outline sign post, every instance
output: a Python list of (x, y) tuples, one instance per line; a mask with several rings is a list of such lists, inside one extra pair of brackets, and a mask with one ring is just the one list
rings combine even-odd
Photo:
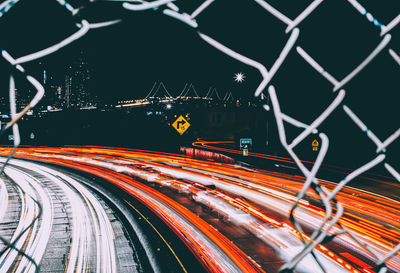
[(248, 156), (248, 151), (252, 146), (252, 139), (250, 138), (241, 138), (240, 141), (240, 149), (243, 150), (243, 156)]

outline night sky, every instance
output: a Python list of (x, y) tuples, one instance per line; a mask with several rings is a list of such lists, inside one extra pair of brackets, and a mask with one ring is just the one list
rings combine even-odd
[[(60, 78), (66, 68), (82, 51), (92, 70), (92, 92), (105, 101), (116, 101), (120, 99), (143, 98), (150, 90), (155, 81), (162, 81), (173, 95), (178, 95), (186, 83), (193, 83), (199, 93), (203, 96), (211, 86), (217, 88), (222, 95), (231, 90), (236, 98), (250, 98), (262, 79), (258, 71), (230, 58), (201, 40), (196, 31), (202, 32), (242, 54), (263, 63), (269, 69), (290, 36), (284, 33), (285, 25), (254, 2), (249, 0), (216, 0), (197, 20), (199, 26), (197, 30), (163, 14), (160, 10), (133, 12), (124, 10), (119, 2), (106, 2), (70, 1), (74, 6), (82, 6), (82, 16), (90, 22), (122, 18), (124, 22), (107, 28), (92, 30), (84, 37), (54, 54), (37, 61), (23, 65), (26, 69), (36, 75), (44, 65), (49, 74)], [(340, 80), (353, 70), (382, 40), (378, 29), (344, 0), (324, 1), (300, 26), (300, 35), (295, 46), (301, 46), (328, 71)], [(345, 103), (383, 140), (399, 127), (400, 107), (399, 91), (400, 67), (388, 54), (388, 47), (400, 53), (400, 25), (390, 32), (393, 39), (371, 64), (344, 87), (346, 91)], [(13, 9), (0, 19), (0, 46), (16, 57), (35, 51), (58, 42), (77, 30), (71, 17), (55, 0), (26, 1), (21, 0)], [(307, 64), (293, 49), (271, 82), (276, 88), (284, 112), (309, 124), (326, 108), (336, 95), (332, 90), (332, 85)], [(357, 152), (365, 156), (365, 161), (373, 158), (375, 147), (357, 127), (338, 109), (321, 128), (332, 137), (331, 142), (338, 154)], [(358, 1), (385, 25), (400, 13), (399, 0), (370, 1)], [(268, 2), (290, 18), (295, 18), (311, 1), (300, 0), (292, 1), (269, 0)], [(189, 14), (204, 1), (201, 0), (179, 0), (174, 3)], [(8, 67), (4, 61), (0, 61), (0, 85), (5, 96), (7, 91)], [(399, 140), (390, 147), (390, 158), (397, 158), (396, 162), (389, 162), (394, 166), (398, 164)], [(243, 72), (247, 79), (242, 83), (235, 83), (233, 77), (237, 72)], [(24, 87), (22, 82), (17, 86)]]

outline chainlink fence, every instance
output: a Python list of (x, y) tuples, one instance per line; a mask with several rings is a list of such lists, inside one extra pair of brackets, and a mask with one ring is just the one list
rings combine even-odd
[[(190, 14), (181, 11), (179, 6), (172, 0), (144, 1), (140, 0), (124, 1), (101, 1), (112, 2), (131, 12), (138, 12), (153, 9), (162, 14), (173, 18), (191, 27), (206, 43), (230, 57), (242, 63), (259, 71), (262, 80), (254, 92), (255, 97), (261, 96), (264, 90), (268, 91), (279, 134), (280, 142), (306, 178), (304, 185), (290, 213), (290, 219), (302, 238), (304, 246), (291, 260), (282, 266), (280, 272), (292, 272), (303, 258), (311, 253), (323, 272), (327, 272), (313, 251), (321, 242), (327, 243), (338, 235), (347, 234), (367, 252), (376, 259), (376, 269), (381, 273), (388, 271), (386, 263), (400, 251), (400, 245), (395, 246), (392, 251), (383, 255), (361, 241), (345, 229), (341, 224), (340, 219), (343, 213), (343, 206), (336, 199), (336, 194), (353, 179), (379, 164), (383, 165), (389, 174), (400, 182), (400, 174), (386, 159), (386, 153), (390, 146), (400, 135), (400, 128), (395, 128), (398, 124), (390, 123), (394, 132), (386, 139), (382, 140), (374, 134), (374, 128), (369, 128), (351, 108), (343, 103), (346, 93), (344, 87), (356, 77), (364, 68), (373, 64), (373, 59), (379, 54), (390, 54), (393, 61), (400, 65), (400, 57), (391, 41), (391, 32), (400, 22), (400, 13), (385, 25), (380, 19), (375, 17), (356, 0), (341, 0), (356, 10), (360, 17), (353, 20), (367, 20), (378, 29), (381, 40), (371, 52), (351, 71), (340, 80), (322, 67), (325, 65), (317, 60), (322, 56), (314, 56), (298, 44), (302, 22), (316, 11), (324, 0), (314, 0), (301, 12), (294, 18), (290, 18), (265, 0), (252, 0), (269, 15), (273, 16), (287, 26), (285, 30), (287, 41), (274, 62), (267, 67), (259, 61), (247, 57), (200, 31), (200, 26), (196, 20), (199, 15), (211, 7), (216, 0), (207, 0), (202, 3)], [(2, 167), (1, 173), (20, 143), (20, 137), (17, 121), (40, 101), (44, 95), (45, 91), (42, 85), (23, 68), (24, 64), (41, 58), (62, 49), (83, 36), (93, 29), (104, 28), (121, 22), (123, 19), (91, 23), (81, 16), (81, 11), (86, 7), (75, 7), (70, 3), (63, 0), (54, 0), (69, 12), (78, 30), (67, 38), (51, 46), (24, 56), (11, 56), (6, 49), (1, 49), (1, 55), (9, 63), (11, 70), (9, 81), (9, 91), (11, 115), (12, 119), (1, 129), (0, 134), (11, 128), (14, 136), (14, 149), (6, 162)], [(311, 123), (307, 124), (281, 111), (281, 105), (279, 101), (279, 89), (270, 84), (272, 79), (277, 73), (291, 51), (296, 53), (323, 78), (332, 85), (332, 92), (335, 96), (326, 109)], [(329, 146), (329, 136), (318, 129), (334, 111), (344, 111), (345, 115), (376, 145), (376, 152), (373, 159), (357, 168), (340, 181), (334, 189), (330, 191), (320, 184), (316, 176), (327, 154)], [(302, 237), (302, 229), (294, 214), (300, 201), (311, 188), (320, 198), (326, 213), (319, 228), (313, 231), (309, 238)], [(318, 135), (321, 143), (315, 163), (310, 170), (301, 162), (301, 156), (293, 150), (310, 135)], [(15, 88), (14, 74), (22, 74), (23, 78), (35, 88), (36, 94), (21, 112), (16, 113)], [(0, 18), (15, 5), (24, 0), (5, 0), (0, 5)], [(288, 140), (285, 126), (293, 126), (303, 130), (292, 140)], [(264, 110), (270, 111), (271, 106), (264, 104)], [(13, 243), (5, 242), (9, 249), (13, 247)], [(86, 4), (91, 5), (93, 1)]]

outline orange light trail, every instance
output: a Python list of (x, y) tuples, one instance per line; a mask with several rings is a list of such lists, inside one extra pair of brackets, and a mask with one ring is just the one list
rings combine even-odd
[[(126, 163), (112, 163), (116, 166), (133, 168), (133, 164), (142, 164), (165, 168), (168, 163), (177, 164), (181, 167), (168, 166), (169, 169), (190, 173), (238, 186), (293, 204), (296, 193), (302, 188), (301, 179), (289, 179), (294, 176), (277, 177), (265, 172), (261, 172), (223, 163), (203, 161), (168, 153), (162, 153), (128, 149), (120, 149), (83, 146), (85, 147), (51, 148), (24, 148), (19, 150), (15, 156), (56, 163), (83, 170), (104, 178), (133, 195), (144, 203), (151, 204), (149, 207), (161, 218), (165, 220), (178, 235), (182, 232), (176, 229), (185, 229), (177, 221), (164, 214), (160, 214), (161, 208), (136, 192), (138, 189), (160, 200), (177, 211), (210, 238), (222, 249), (229, 254), (230, 258), (245, 272), (262, 272), (258, 265), (248, 259), (246, 255), (221, 234), (216, 235), (216, 231), (205, 222), (181, 205), (150, 187), (138, 182), (129, 176), (90, 164), (90, 160), (102, 160), (106, 163), (110, 160), (118, 160)], [(346, 211), (341, 223), (349, 230), (355, 232), (373, 244), (374, 249), (384, 252), (400, 241), (400, 220), (397, 215), (400, 210), (400, 202), (373, 195), (365, 192), (359, 192), (353, 188), (346, 188), (337, 197), (344, 204)], [(286, 227), (292, 234), (300, 235), (289, 225), (283, 224), (263, 213), (258, 204), (251, 204), (241, 199), (222, 192), (218, 195), (234, 206), (276, 227)], [(318, 249), (328, 255), (337, 263), (354, 273), (362, 271), (366, 272), (357, 258), (351, 259), (341, 254), (334, 253), (321, 244)], [(313, 215), (323, 216), (324, 212), (321, 208), (307, 203), (302, 203), (301, 207)], [(187, 244), (192, 251), (198, 255), (209, 257), (211, 254), (204, 253), (198, 254), (201, 247), (197, 242), (189, 240)], [(161, 180), (168, 181), (178, 189), (186, 184), (164, 174)], [(212, 263), (212, 258), (209, 258), (204, 266), (214, 273), (218, 266)], [(0, 154), (5, 155), (9, 152), (8, 148), (0, 149)], [(391, 260), (391, 265), (398, 269), (399, 264)], [(196, 182), (192, 184), (198, 188), (205, 187)], [(324, 182), (328, 187), (332, 188), (332, 184)], [(356, 268), (343, 260), (349, 260)], [(375, 221), (368, 220), (364, 217), (367, 216)], [(203, 171), (197, 173), (195, 169)], [(184, 235), (190, 237), (190, 233)], [(180, 237), (185, 241), (184, 237)]]

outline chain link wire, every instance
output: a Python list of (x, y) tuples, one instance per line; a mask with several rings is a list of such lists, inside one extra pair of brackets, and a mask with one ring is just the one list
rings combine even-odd
[[(304, 49), (300, 46), (295, 46), (300, 34), (300, 24), (316, 10), (323, 0), (315, 0), (293, 19), (290, 18), (264, 0), (254, 0), (259, 7), (275, 17), (287, 26), (285, 30), (288, 38), (278, 57), (269, 69), (260, 62), (247, 57), (200, 31), (196, 18), (218, 0), (206, 0), (190, 14), (181, 11), (173, 0), (157, 0), (153, 1), (135, 0), (128, 1), (118, 0), (105, 0), (101, 2), (114, 2), (129, 11), (136, 12), (154, 9), (187, 25), (194, 29), (202, 40), (228, 56), (260, 72), (262, 79), (254, 93), (257, 98), (267, 89), (271, 100), (272, 107), (278, 130), (280, 141), (306, 179), (297, 199), (290, 212), (289, 218), (303, 241), (303, 249), (281, 267), (280, 272), (293, 272), (300, 261), (308, 255), (312, 255), (324, 273), (326, 270), (313, 251), (319, 244), (329, 242), (339, 235), (346, 234), (376, 259), (376, 268), (379, 273), (387, 272), (387, 262), (400, 251), (400, 244), (384, 255), (361, 241), (341, 224), (340, 219), (344, 210), (342, 204), (335, 199), (338, 192), (356, 177), (380, 164), (400, 183), (400, 174), (386, 160), (385, 154), (388, 148), (400, 135), (400, 128), (394, 129), (393, 134), (383, 141), (377, 137), (371, 129), (343, 102), (346, 92), (343, 88), (365, 68), (379, 54), (389, 53), (393, 60), (400, 65), (400, 57), (394, 49), (390, 48), (391, 32), (400, 22), (400, 13), (386, 25), (376, 18), (359, 3), (355, 0), (346, 0), (350, 5), (375, 26), (380, 29), (381, 41), (369, 55), (353, 70), (340, 80), (331, 75), (317, 60), (318, 56), (313, 57)], [(332, 90), (336, 96), (329, 105), (311, 124), (307, 124), (282, 112), (276, 88), (270, 82), (281, 66), (290, 52), (294, 50), (314, 69), (333, 86)], [(14, 149), (1, 169), (2, 173), (6, 165), (20, 143), (19, 131), (17, 121), (40, 101), (44, 94), (44, 87), (24, 70), (22, 64), (47, 56), (67, 46), (85, 35), (92, 29), (101, 28), (120, 23), (123, 19), (92, 23), (80, 17), (81, 8), (76, 8), (65, 0), (54, 0), (69, 12), (72, 20), (78, 29), (75, 33), (54, 45), (24, 56), (14, 58), (5, 49), (1, 49), (1, 55), (14, 69), (10, 77), (10, 106), (12, 114), (12, 118), (0, 132), (0, 134), (12, 127), (14, 138)], [(376, 146), (376, 153), (373, 159), (365, 163), (342, 179), (333, 190), (329, 190), (320, 184), (316, 175), (324, 160), (329, 148), (329, 137), (318, 129), (335, 110), (343, 110), (347, 116)], [(305, 238), (303, 231), (294, 214), (300, 202), (309, 189), (315, 192), (320, 198), (325, 210), (325, 214), (318, 229), (315, 229), (309, 237)], [(14, 73), (22, 73), (24, 77), (37, 91), (30, 103), (20, 112), (16, 114), (15, 101), (15, 94)], [(321, 146), (314, 164), (311, 169), (306, 167), (294, 149), (310, 135), (318, 135), (321, 140)], [(285, 128), (287, 124), (304, 130), (290, 142), (287, 137)], [(1, 17), (21, 0), (6, 0), (0, 6), (0, 17)], [(270, 111), (271, 106), (264, 104), (264, 110)], [(12, 243), (6, 243), (9, 248), (15, 248)]]

